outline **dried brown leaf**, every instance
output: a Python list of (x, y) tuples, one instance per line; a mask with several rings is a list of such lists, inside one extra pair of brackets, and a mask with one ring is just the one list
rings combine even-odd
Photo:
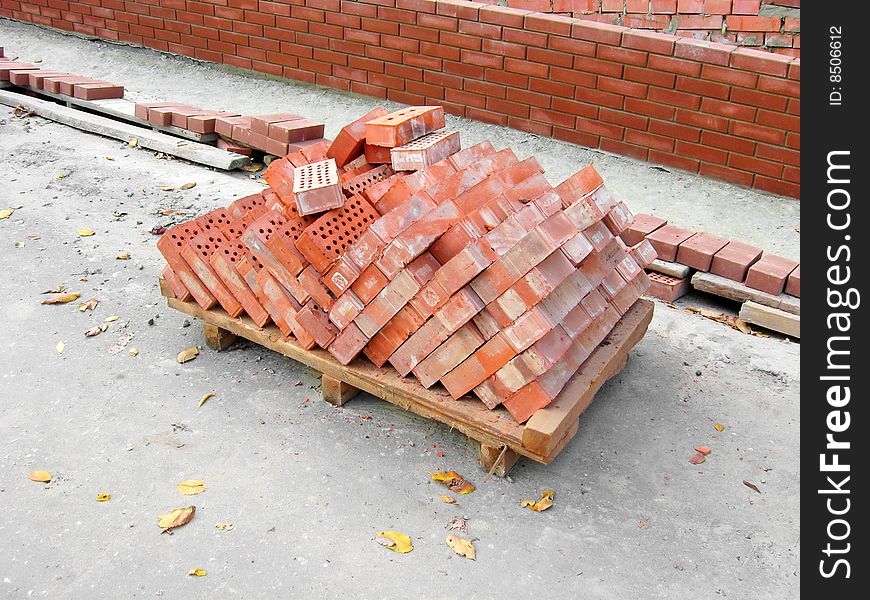
[(194, 517), (196, 510), (196, 506), (190, 506), (183, 508), (178, 508), (174, 509), (168, 513), (158, 516), (158, 525), (164, 532), (184, 525), (190, 522)]
[(745, 480), (741, 482), (747, 487), (756, 492), (760, 494), (762, 493), (760, 489), (755, 484)]
[(79, 293), (64, 292), (60, 293), (51, 293), (49, 292), (47, 297), (40, 303), (45, 305), (64, 304), (74, 301), (80, 297)]

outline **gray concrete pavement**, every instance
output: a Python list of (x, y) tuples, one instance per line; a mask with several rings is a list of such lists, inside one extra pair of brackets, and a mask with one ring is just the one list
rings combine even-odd
[[(176, 352), (202, 341), (200, 328), (166, 307), (155, 284), (163, 263), (148, 229), (168, 220), (157, 212), (170, 208), (198, 214), (260, 186), (245, 173), (228, 174), (173, 160), (36, 118), (16, 119), (0, 109), (0, 208), (20, 206), (0, 227), (0, 315), (0, 598), (289, 598), (315, 594), (325, 598), (724, 598), (786, 599), (799, 595), (799, 345), (774, 337), (754, 338), (659, 303), (649, 334), (632, 353), (627, 369), (606, 385), (582, 419), (579, 434), (552, 465), (519, 462), (508, 479), (484, 482), (471, 445), (463, 436), (365, 395), (338, 410), (318, 400), (318, 378), (301, 366), (250, 344), (221, 354), (207, 349), (192, 363), (176, 364)], [(309, 87), (251, 78), (152, 52), (90, 42), (0, 20), (1, 45), (25, 59), (43, 58), (46, 65), (119, 81), (150, 96), (251, 112), (292, 108), (329, 123), (330, 132), (374, 101)], [(691, 176), (657, 171), (640, 163), (457, 118), (467, 144), (485, 137), (539, 157), (556, 181), (592, 159), (631, 206), (797, 256), (798, 203)], [(428, 471), (454, 468), (479, 486), (454, 507), (437, 500), (445, 490), (429, 480)], [(444, 543), (447, 522), (465, 514), (479, 553), (476, 563), (454, 556)], [(101, 302), (94, 312), (80, 313), (76, 305), (42, 306), (40, 292), (60, 284)], [(156, 515), (192, 503), (199, 508), (195, 520), (172, 535), (160, 535)], [(385, 528), (411, 535), (416, 549), (408, 555), (394, 555), (370, 539)], [(557, 491), (555, 507), (538, 515), (517, 505), (548, 487)], [(192, 477), (210, 488), (192, 499), (178, 494), (175, 484)], [(120, 316), (102, 335), (86, 339), (82, 332), (113, 314)], [(713, 448), (705, 464), (694, 467), (687, 462), (698, 444)], [(28, 471), (45, 468), (56, 478), (47, 486), (26, 480)], [(219, 394), (197, 410), (196, 403), (207, 391)], [(186, 577), (194, 566), (208, 570), (205, 578)], [(216, 521), (234, 522), (232, 532), (214, 529)], [(111, 347), (128, 334), (134, 337), (115, 354)], [(80, 227), (96, 230), (94, 237), (78, 238)], [(101, 491), (113, 494), (106, 504), (94, 500)], [(743, 486), (743, 479), (759, 485), (760, 495)], [(198, 186), (182, 192), (176, 187), (191, 180)], [(119, 252), (130, 252), (131, 261), (116, 261)]]

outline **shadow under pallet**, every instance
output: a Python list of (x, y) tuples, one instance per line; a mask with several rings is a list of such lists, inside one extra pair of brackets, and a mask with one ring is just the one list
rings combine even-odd
[(364, 357), (357, 358), (348, 365), (343, 365), (324, 349), (304, 350), (292, 339), (286, 339), (274, 325), (259, 328), (247, 317), (232, 318), (220, 308), (205, 310), (195, 303), (178, 300), (161, 278), (160, 288), (170, 307), (203, 321), (206, 342), (212, 349), (223, 350), (240, 337), (296, 360), (321, 373), (323, 399), (339, 407), (363, 391), (424, 417), (438, 421), (458, 430), (481, 445), (480, 464), (487, 471), (503, 476), (522, 455), (545, 465), (555, 459), (577, 432), (581, 413), (590, 405), (600, 387), (625, 367), (629, 352), (643, 337), (652, 319), (654, 302), (639, 299), (620, 320), (608, 336), (580, 368), (552, 403), (534, 414), (525, 425), (518, 424), (502, 406), (491, 411), (479, 399), (469, 396), (454, 400), (439, 383), (428, 389), (412, 378), (404, 378), (391, 368), (378, 368)]

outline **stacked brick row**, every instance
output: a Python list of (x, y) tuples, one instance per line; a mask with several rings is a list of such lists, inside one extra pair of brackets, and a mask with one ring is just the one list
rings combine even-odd
[(176, 102), (140, 102), (135, 105), (135, 116), (154, 125), (165, 127), (171, 126), (202, 134), (218, 133), (225, 144), (218, 144), (222, 148), (249, 155), (252, 148), (277, 156), (281, 156), (320, 144), (324, 140), (323, 136), (325, 125), (292, 113), (279, 113), (255, 116), (245, 116), (235, 113), (200, 108)]
[(122, 98), (124, 94), (124, 87), (113, 83), (67, 73), (43, 69), (31, 64), (5, 59), (0, 51), (0, 81), (7, 81), (16, 86), (53, 93), (85, 100), (98, 100), (116, 98)]
[[(659, 259), (679, 263), (698, 271), (709, 272), (775, 296), (785, 293), (800, 298), (800, 265), (795, 261), (771, 254), (764, 253), (761, 249), (738, 241), (730, 241), (708, 233), (695, 231), (668, 223), (665, 219), (640, 213), (621, 236), (627, 244), (636, 244), (646, 239), (653, 247)], [(687, 281), (657, 274), (652, 276), (653, 288), (661, 290), (655, 296), (670, 300), (689, 287)]]
[(158, 244), (168, 263), (163, 275), (178, 297), (195, 300), (206, 309), (218, 304), (234, 317), (246, 312), (259, 327), (271, 321), (305, 348), (323, 347), (345, 365), (362, 354), (379, 367), (387, 365), (429, 387), (440, 382), (454, 399), (474, 394), (490, 409), (503, 404), (520, 423), (551, 401), (650, 284), (644, 270), (656, 255), (647, 240), (629, 248), (620, 237), (634, 219), (629, 209), (606, 189), (591, 165), (553, 188), (535, 158), (519, 160), (510, 149), (498, 151), (488, 142), (459, 150), (458, 133), (445, 131), (442, 107), (411, 107), (391, 114), (379, 108), (343, 128), (331, 145), (323, 143), (274, 161), (264, 175), (271, 187), (167, 231)]
[[(678, 36), (757, 48), (794, 57), (800, 57), (800, 0), (734, 0), (507, 0), (507, 6), (531, 11), (560, 14), (582, 19), (640, 29), (666, 31)], [(498, 0), (474, 0), (483, 4), (499, 4)]]
[(0, 0), (2, 15), (93, 35), (412, 105), (439, 104), (450, 113), (552, 137), (789, 196), (799, 197), (800, 60), (767, 52), (578, 19), (458, 0), (301, 0), (290, 3), (174, 3), (173, 7), (105, 0), (70, 6), (70, 11), (49, 17), (44, 6), (24, 0)]

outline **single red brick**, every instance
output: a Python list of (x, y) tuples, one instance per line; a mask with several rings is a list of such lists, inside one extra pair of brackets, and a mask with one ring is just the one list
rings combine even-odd
[(307, 215), (342, 207), (346, 199), (342, 191), (338, 176), (335, 159), (328, 159), (300, 167), (294, 170), (294, 177), (293, 192), (299, 214)]
[(14, 70), (36, 70), (39, 68), (34, 65), (27, 63), (5, 60), (0, 60), (0, 81), (10, 81), (10, 72)]
[(299, 273), (298, 278), (299, 282), (313, 300), (325, 309), (329, 309), (333, 306), (334, 301), (325, 285), (321, 274), (316, 271), (313, 266), (309, 265)]
[(330, 353), (341, 363), (345, 365), (349, 364), (365, 347), (369, 340), (352, 322), (347, 327), (340, 332), (328, 348)]
[(335, 159), (338, 166), (343, 166), (363, 153), (366, 137), (365, 122), (387, 115), (387, 110), (381, 107), (377, 107), (359, 119), (344, 126), (327, 150), (327, 157)]
[(650, 285), (647, 291), (648, 295), (659, 299), (663, 301), (671, 303), (683, 296), (689, 291), (690, 286), (688, 277), (680, 279), (654, 272), (648, 273)]
[(603, 180), (593, 165), (589, 165), (568, 178), (555, 188), (556, 192), (562, 199), (565, 206), (569, 206), (579, 199), (593, 191), (603, 184)]
[(732, 241), (716, 253), (712, 260), (710, 271), (714, 274), (742, 283), (746, 278), (749, 268), (761, 258), (762, 254), (761, 249), (740, 242)]
[[(29, 72), (28, 77), (28, 85), (35, 89), (43, 89), (45, 80), (50, 77), (61, 76), (70, 76), (70, 74), (62, 72), (46, 70), (38, 70), (36, 71)], [(7, 72), (11, 73), (12, 68), (11, 66)]]
[[(284, 121), (268, 123), (268, 138), (289, 144), (312, 140), (317, 140), (323, 138), (325, 125), (301, 117), (295, 119)], [(252, 124), (256, 122), (254, 117)]]
[(675, 261), (679, 245), (693, 236), (695, 232), (684, 228), (673, 225), (665, 225), (645, 237), (652, 244), (655, 249), (659, 259), (667, 261)]
[(254, 132), (264, 136), (270, 137), (270, 126), (275, 123), (286, 122), (303, 118), (298, 115), (290, 113), (276, 113), (274, 114), (260, 115), (251, 117), (251, 128)]
[(366, 161), (372, 164), (391, 164), (392, 162), (391, 148), (369, 144), (365, 144), (364, 149), (364, 154)]
[(190, 240), (203, 232), (196, 222), (189, 222), (177, 225), (167, 230), (157, 243), (158, 249), (184, 286), (191, 294), (196, 302), (203, 308), (207, 310), (213, 307), (218, 302), (215, 297), (197, 276), (182, 256), (182, 252)]
[(749, 287), (775, 295), (781, 294), (785, 287), (788, 277), (798, 266), (797, 262), (779, 256), (766, 254), (749, 268), (745, 284)]
[(654, 216), (640, 213), (636, 215), (632, 223), (620, 236), (626, 244), (633, 246), (639, 243), (653, 232), (667, 224), (667, 220)]
[[(251, 278), (253, 274), (257, 288), (255, 292), (262, 305), (267, 311), (276, 325), (285, 336), (293, 335), (293, 330), (287, 319), (290, 318), (294, 324), (298, 305), (295, 301), (271, 275), (267, 269), (254, 270), (248, 265), (242, 267), (246, 281), (253, 288)], [(310, 344), (313, 348), (313, 339)]]
[(468, 323), (459, 329), (411, 370), (417, 378), (426, 388), (430, 387), (448, 372), (456, 367), (476, 350), (484, 341), (483, 337), (472, 323)]
[(162, 270), (162, 276), (166, 282), (175, 297), (180, 300), (186, 302), (193, 298), (190, 293), (169, 265), (167, 263)]
[(317, 304), (310, 299), (295, 316), (297, 323), (313, 338), (317, 345), (323, 348), (328, 348), (338, 333), (338, 329), (330, 322), (326, 312)]
[(243, 311), (243, 307), (219, 277), (212, 267), (210, 261), (212, 254), (220, 250), (226, 240), (216, 231), (209, 233), (203, 232), (191, 238), (181, 250), (181, 254), (192, 270), (218, 301), (223, 309), (233, 318), (238, 317)]
[(448, 157), (460, 150), (460, 137), (458, 131), (436, 131), (418, 138), (404, 145), (396, 147), (390, 149), (390, 153), (392, 168), (397, 171), (403, 170), (408, 171), (423, 169)]
[(95, 83), (75, 84), (73, 87), (73, 97), (90, 101), (97, 100), (123, 98), (124, 94), (124, 86), (114, 84), (106, 82)]
[(800, 296), (800, 265), (789, 274), (785, 290), (786, 293), (799, 298)]
[(696, 234), (680, 244), (677, 253), (676, 261), (682, 264), (704, 272), (709, 271), (715, 254), (728, 244), (729, 241), (710, 234), (701, 232)]
[(375, 145), (392, 148), (403, 145), (425, 134), (444, 127), (444, 108), (439, 106), (419, 106), (406, 108), (366, 122), (365, 127), (365, 136), (368, 143)]
[(245, 257), (246, 249), (244, 245), (236, 240), (225, 244), (211, 255), (209, 261), (214, 271), (240, 303), (245, 311), (258, 327), (264, 327), (270, 320), (270, 316), (238, 271), (236, 267), (239, 261)]
[(640, 242), (632, 246), (630, 252), (635, 261), (643, 268), (647, 267), (657, 258), (657, 254), (651, 243), (648, 240), (644, 239)]
[(441, 381), (454, 399), (459, 399), (493, 374), (513, 357), (516, 353), (500, 333), (488, 341), (471, 356), (443, 377)]
[(359, 278), (352, 284), (351, 289), (361, 300), (365, 304), (370, 303), (388, 283), (387, 279), (379, 269), (375, 265), (371, 265), (363, 271)]
[(345, 195), (350, 196), (357, 194), (362, 194), (370, 187), (392, 176), (394, 173), (390, 165), (383, 164), (373, 168), (369, 169), (347, 179), (342, 182), (341, 188)]

